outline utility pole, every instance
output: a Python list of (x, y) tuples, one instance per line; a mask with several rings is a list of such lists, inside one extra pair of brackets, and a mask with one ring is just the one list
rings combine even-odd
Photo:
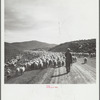
[(59, 35), (61, 34), (60, 23), (59, 21), (58, 23)]

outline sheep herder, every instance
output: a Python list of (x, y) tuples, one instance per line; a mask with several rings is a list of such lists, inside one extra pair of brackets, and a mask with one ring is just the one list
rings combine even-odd
[(67, 52), (65, 53), (66, 61), (65, 59), (66, 65), (66, 72), (69, 73), (70, 71), (70, 67), (72, 63), (72, 56), (70, 52), (71, 51), (70, 48), (67, 48)]

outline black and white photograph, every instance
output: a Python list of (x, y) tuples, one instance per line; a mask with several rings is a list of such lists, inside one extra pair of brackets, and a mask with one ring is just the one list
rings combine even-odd
[(4, 0), (4, 83), (7, 84), (96, 84), (96, 56), (97, 48), (96, 43), (98, 35), (98, 12), (97, 10), (98, 0), (91, 0), (93, 1), (87, 0)]
[(1, 59), (1, 100), (99, 100), (99, 0), (1, 0)]

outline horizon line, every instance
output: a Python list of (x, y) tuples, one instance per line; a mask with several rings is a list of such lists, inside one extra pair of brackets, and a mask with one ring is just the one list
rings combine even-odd
[[(9, 42), (5, 41), (3, 42), (10, 43), (18, 43), (25, 42), (29, 42), (34, 41), (41, 42), (49, 44), (56, 44), (58, 43), (49, 43), (44, 41), (32, 40), (29, 40), (25, 41), (20, 41), (16, 42), (18, 41), (14, 42)], [(88, 39), (78, 39), (70, 41), (63, 42), (57, 44), (59, 44), (60, 44), (68, 42), (72, 42), (76, 41), (85, 40), (95, 39), (97, 38), (90, 38)]]

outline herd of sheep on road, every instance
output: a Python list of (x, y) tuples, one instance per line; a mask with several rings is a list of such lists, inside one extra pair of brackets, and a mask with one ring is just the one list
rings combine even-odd
[[(11, 59), (11, 61), (7, 62), (5, 65), (5, 80), (8, 80), (9, 78), (21, 75), (26, 71), (40, 69), (48, 68), (49, 67), (54, 67), (52, 68), (58, 67), (65, 66), (65, 59), (66, 59), (64, 54), (66, 53), (58, 52), (60, 53), (56, 52), (46, 52), (46, 51), (44, 52), (38, 51), (37, 54), (41, 52), (41, 56), (40, 56), (36, 58), (32, 57), (34, 58), (30, 60), (31, 59), (26, 59), (24, 58), (25, 63), (24, 61), (24, 63), (19, 61), (23, 58), (23, 55), (16, 56), (16, 59)], [(90, 55), (87, 53), (72, 53), (72, 57), (73, 63), (77, 61), (77, 57), (82, 57), (83, 55), (84, 59), (84, 63), (86, 63), (88, 59), (86, 58), (90, 56), (91, 57), (95, 57), (95, 53), (91, 53), (91, 55)], [(31, 52), (31, 54), (33, 53), (37, 53), (35, 52)]]

